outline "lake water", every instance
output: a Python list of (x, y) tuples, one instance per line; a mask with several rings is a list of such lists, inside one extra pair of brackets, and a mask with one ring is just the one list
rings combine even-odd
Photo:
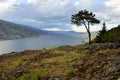
[(58, 46), (67, 45), (76, 45), (80, 44), (85, 43), (85, 41), (79, 37), (68, 36), (58, 35), (41, 35), (40, 37), (30, 38), (21, 39), (17, 40), (10, 40), (0, 41), (0, 54), (3, 54), (13, 52), (18, 52), (26, 50), (33, 50), (45, 48), (49, 48)]

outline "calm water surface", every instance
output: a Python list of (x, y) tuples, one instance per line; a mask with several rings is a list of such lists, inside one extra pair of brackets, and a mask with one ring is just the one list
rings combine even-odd
[(13, 52), (19, 52), (25, 50), (29, 50), (27, 49), (32, 50), (45, 48), (49, 48), (63, 45), (76, 45), (84, 43), (85, 41), (79, 37), (64, 36), (62, 35), (42, 35), (39, 37), (34, 38), (30, 38), (15, 40), (10, 40), (0, 41), (0, 54), (3, 54)]

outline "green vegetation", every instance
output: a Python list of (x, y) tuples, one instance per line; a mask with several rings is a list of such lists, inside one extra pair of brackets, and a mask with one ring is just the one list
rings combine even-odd
[(103, 29), (99, 32), (97, 36), (94, 40), (96, 43), (100, 43), (113, 42), (120, 42), (120, 25), (118, 25), (118, 27), (113, 28), (110, 30), (106, 31), (104, 26), (106, 25), (103, 25)]
[[(50, 79), (54, 80), (58, 79), (59, 80), (63, 80), (66, 78), (68, 79), (66, 80), (70, 80), (75, 77), (78, 76), (78, 80), (80, 78), (85, 78), (85, 79), (86, 80), (90, 80), (92, 79), (87, 79), (88, 75), (89, 75), (93, 76), (94, 80), (98, 79), (94, 77), (95, 75), (100, 76), (101, 73), (104, 72), (102, 66), (101, 65), (104, 65), (111, 69), (111, 67), (108, 63), (108, 66), (105, 62), (108, 60), (112, 60), (114, 59), (118, 61), (119, 56), (120, 52), (119, 48), (119, 44), (114, 43), (116, 44), (110, 43), (103, 44), (99, 43), (101, 44), (95, 44), (87, 45), (87, 44), (75, 46), (63, 46), (55, 48), (49, 49), (35, 50), (27, 50), (22, 52), (16, 53), (13, 52), (13, 53), (2, 55), (0, 57), (0, 80), (49, 80)], [(120, 73), (115, 71), (113, 72), (116, 72), (111, 74), (117, 75)], [(109, 73), (108, 71), (107, 69), (105, 73)], [(109, 64), (113, 64), (115, 62), (113, 62)], [(100, 69), (98, 65), (100, 65), (101, 67)], [(116, 69), (118, 69), (116, 64)], [(97, 72), (97, 74), (94, 73)], [(103, 80), (105, 79), (100, 79)], [(107, 59), (106, 57), (107, 55)], [(115, 63), (117, 63), (116, 61)], [(107, 76), (109, 76), (108, 74)], [(93, 73), (95, 74), (92, 74)]]
[(72, 15), (71, 19), (72, 23), (78, 25), (76, 26), (81, 26), (83, 24), (85, 27), (88, 34), (89, 41), (89, 45), (91, 42), (91, 38), (90, 25), (97, 24), (101, 22), (99, 20), (95, 18), (95, 14), (93, 14), (93, 13), (86, 10), (82, 10), (80, 11), (76, 14)]
[(36, 69), (32, 71), (29, 73), (23, 75), (18, 79), (21, 80), (40, 80), (41, 78), (41, 76), (45, 76), (46, 75), (47, 76), (48, 75), (48, 71), (44, 69), (39, 69), (41, 68), (37, 69)]
[[(13, 52), (8, 54), (0, 55), (0, 80), (119, 80), (120, 78), (120, 25), (117, 27), (110, 30), (106, 31), (106, 27), (104, 22), (103, 25), (102, 29), (98, 34), (94, 41), (97, 42), (90, 45), (89, 44), (85, 44), (76, 46), (63, 46), (50, 49), (43, 48), (42, 50), (26, 50), (22, 52)], [(99, 23), (100, 21), (96, 19), (94, 14), (85, 10), (84, 11), (80, 11), (78, 14), (72, 15), (72, 22), (75, 24), (79, 26), (82, 24), (85, 26), (89, 36), (89, 43), (91, 43), (91, 41), (90, 24)], [(116, 42), (114, 43), (104, 43), (106, 42)], [(15, 25), (11, 23), (12, 27), (17, 28), (12, 25)], [(9, 28), (8, 31), (7, 33), (9, 33)]]
[[(81, 58), (82, 57), (84, 57), (87, 53), (87, 51), (85, 50), (78, 50), (73, 47), (72, 47), (62, 46), (64, 47), (60, 47), (51, 49), (45, 49), (45, 48), (41, 50), (36, 50), (30, 51), (32, 50), (27, 50), (23, 52), (17, 53), (13, 53), (6, 55), (4, 55), (0, 56), (0, 74), (2, 78), (5, 72), (6, 74), (7, 72), (6, 76), (8, 76), (8, 79), (11, 78), (10, 76), (14, 77), (12, 78), (14, 80), (15, 77), (16, 80), (16, 77), (15, 76), (19, 74), (19, 77), (18, 75), (17, 79), (22, 80), (38, 80), (42, 77), (51, 76), (68, 76), (72, 77), (75, 76), (75, 69), (72, 67), (75, 65), (80, 65), (82, 63)], [(11, 66), (8, 66), (9, 65)], [(11, 68), (8, 68), (9, 67)], [(15, 74), (12, 74), (13, 73)]]
[(70, 69), (69, 70), (68, 69), (66, 73), (69, 77), (73, 77), (77, 74), (75, 74), (75, 70), (74, 69)]
[(106, 29), (106, 25), (104, 21), (102, 28), (103, 29), (99, 31), (98, 34), (94, 40), (97, 44), (98, 43), (104, 42), (104, 35), (106, 34), (107, 30)]

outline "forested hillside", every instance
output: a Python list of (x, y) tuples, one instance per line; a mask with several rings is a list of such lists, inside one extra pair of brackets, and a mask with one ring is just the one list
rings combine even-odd
[(40, 34), (46, 33), (44, 31), (40, 30), (27, 26), (13, 23), (1, 20), (0, 21), (0, 40), (6, 40), (17, 39), (24, 38), (33, 37), (40, 36)]
[(112, 42), (120, 42), (120, 25), (117, 25), (119, 26), (111, 29), (112, 30), (104, 31), (103, 30), (99, 31), (99, 32), (94, 41), (98, 43)]

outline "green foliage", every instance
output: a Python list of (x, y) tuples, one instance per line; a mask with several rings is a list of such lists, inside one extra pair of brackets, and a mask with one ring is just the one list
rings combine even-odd
[[(17, 75), (19, 75), (15, 78), (15, 80), (40, 80), (46, 77), (53, 76), (66, 76), (71, 77), (76, 75), (78, 69), (74, 68), (74, 66), (80, 65), (84, 62), (81, 59), (85, 56), (87, 55), (88, 51), (83, 49), (82, 51), (80, 48), (85, 45), (81, 45), (83, 46), (65, 46), (49, 49), (45, 49), (45, 48), (41, 50), (26, 50), (23, 52), (11, 54), (4, 55), (0, 57), (0, 75), (4, 75), (4, 73), (8, 73), (11, 72), (10, 76), (13, 76), (13, 77), (10, 78), (10, 80), (14, 80), (14, 77), (15, 76)], [(9, 76), (9, 74), (7, 74), (2, 78), (6, 79), (7, 76)], [(19, 73), (17, 74), (11, 74), (12, 73), (16, 73), (17, 72)], [(47, 51), (50, 54), (46, 54)], [(1, 77), (0, 80), (2, 80)], [(37, 56), (37, 60), (36, 58)], [(11, 68), (8, 68), (9, 67)]]
[(100, 23), (100, 21), (99, 20), (95, 18), (95, 14), (93, 14), (93, 13), (86, 10), (82, 10), (80, 11), (76, 14), (72, 15), (71, 19), (72, 23), (77, 25), (80, 26), (83, 24), (83, 25), (87, 25), (87, 23), (92, 24), (92, 25), (96, 23)]
[(90, 26), (91, 25), (100, 23), (100, 21), (99, 20), (95, 18), (95, 14), (93, 14), (93, 13), (86, 10), (82, 10), (80, 11), (76, 14), (72, 15), (71, 20), (72, 23), (78, 26), (81, 26), (83, 24), (85, 27), (88, 34), (89, 40), (89, 45), (91, 43), (91, 39)]
[(74, 77), (75, 75), (75, 70), (74, 69), (70, 69), (66, 71), (67, 75), (71, 77)]
[(100, 30), (98, 34), (94, 40), (97, 44), (98, 43), (104, 42), (104, 36), (107, 30), (106, 29), (106, 25), (104, 21), (102, 28), (102, 30)]
[(118, 25), (118, 27), (113, 28), (110, 30), (106, 31), (106, 32), (102, 30), (103, 31), (99, 32), (98, 36), (93, 40), (97, 43), (111, 42), (120, 42), (120, 25)]

